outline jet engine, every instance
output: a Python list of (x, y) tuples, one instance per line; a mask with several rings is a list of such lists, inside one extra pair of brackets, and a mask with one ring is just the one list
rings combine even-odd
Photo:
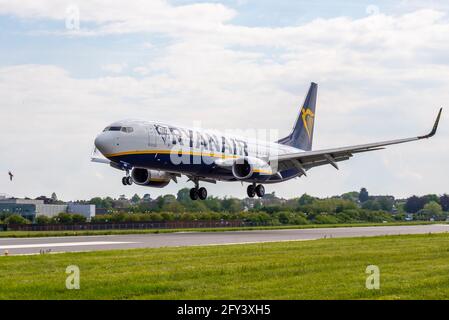
[(242, 180), (248, 179), (256, 177), (263, 179), (264, 176), (268, 179), (273, 173), (270, 165), (266, 162), (258, 158), (248, 157), (243, 158), (235, 159), (232, 165), (232, 172), (235, 178)]
[(152, 170), (143, 168), (133, 168), (131, 172), (131, 176), (134, 183), (141, 186), (144, 186), (160, 188), (164, 187), (169, 184), (171, 178), (169, 174), (163, 171)]

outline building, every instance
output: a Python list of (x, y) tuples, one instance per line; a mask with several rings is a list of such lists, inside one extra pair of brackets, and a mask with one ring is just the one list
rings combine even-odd
[(37, 216), (45, 216), (52, 217), (57, 215), (62, 212), (73, 214), (80, 214), (86, 217), (88, 220), (95, 216), (95, 205), (86, 205), (73, 203), (63, 204), (45, 204), (43, 200), (4, 198), (6, 199), (0, 199), (0, 214), (19, 214), (30, 221), (34, 221)]
[(71, 214), (79, 214), (84, 216), (88, 219), (89, 219), (95, 216), (96, 212), (96, 205), (86, 204), (68, 203), (67, 208), (67, 212)]

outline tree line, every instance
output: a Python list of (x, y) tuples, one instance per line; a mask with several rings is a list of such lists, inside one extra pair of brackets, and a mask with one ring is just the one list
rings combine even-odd
[[(89, 222), (94, 223), (142, 222), (171, 221), (242, 220), (254, 223), (279, 225), (286, 224), (322, 224), (401, 221), (410, 220), (444, 220), (448, 219), (449, 203), (449, 195), (440, 195), (412, 196), (406, 199), (396, 199), (392, 196), (370, 196), (365, 187), (358, 192), (351, 192), (329, 198), (322, 199), (305, 194), (298, 198), (286, 199), (277, 198), (274, 193), (268, 194), (262, 199), (245, 199), (209, 197), (203, 201), (192, 201), (189, 196), (189, 188), (179, 190), (176, 196), (172, 195), (165, 195), (152, 199), (146, 195), (143, 199), (136, 195), (129, 199), (122, 197), (118, 199), (107, 198), (94, 198), (83, 203), (95, 204), (99, 208), (105, 210), (104, 214), (98, 214)], [(85, 216), (63, 213), (53, 217), (38, 216), (34, 222), (39, 224), (76, 223), (86, 222)], [(0, 222), (12, 224), (17, 223), (31, 223), (19, 215), (0, 216)]]

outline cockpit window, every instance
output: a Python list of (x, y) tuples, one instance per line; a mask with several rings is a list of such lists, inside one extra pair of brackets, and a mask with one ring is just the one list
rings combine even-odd
[(108, 127), (107, 127), (103, 130), (104, 132), (109, 131), (119, 131), (127, 133), (129, 133), (133, 132), (133, 128), (131, 127), (112, 126)]
[(133, 132), (133, 128), (131, 127), (122, 127), (121, 131), (126, 133), (130, 133)]

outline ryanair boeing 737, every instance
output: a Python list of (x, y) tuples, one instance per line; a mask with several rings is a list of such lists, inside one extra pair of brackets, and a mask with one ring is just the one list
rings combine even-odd
[(200, 182), (215, 183), (219, 181), (239, 181), (248, 183), (247, 192), (249, 197), (263, 197), (265, 192), (263, 185), (281, 182), (305, 175), (311, 168), (324, 165), (330, 165), (338, 169), (338, 162), (350, 159), (354, 154), (382, 149), (386, 146), (430, 138), (436, 133), (442, 109), (440, 109), (432, 130), (429, 134), (410, 138), (393, 140), (367, 144), (312, 151), (313, 134), (317, 94), (317, 84), (312, 83), (291, 133), (287, 136), (275, 142), (269, 142), (222, 134), (212, 131), (180, 127), (158, 122), (133, 120), (119, 121), (108, 126), (95, 138), (95, 147), (108, 159), (98, 158), (91, 158), (95, 162), (107, 163), (114, 168), (127, 172), (122, 179), (123, 186), (134, 184), (152, 187), (165, 187), (171, 181), (177, 182), (177, 178), (185, 174), (195, 185), (190, 191), (190, 199), (207, 199), (207, 189), (199, 186)]

